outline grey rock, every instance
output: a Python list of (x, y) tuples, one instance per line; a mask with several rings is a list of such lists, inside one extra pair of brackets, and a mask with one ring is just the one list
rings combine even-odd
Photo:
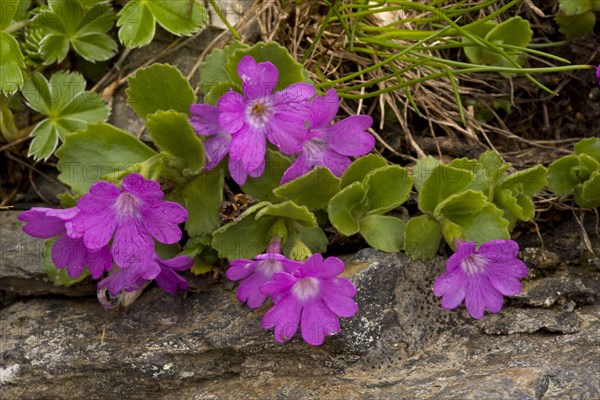
[(14, 295), (29, 296), (37, 296), (55, 294), (70, 296), (95, 295), (95, 286), (90, 284), (77, 284), (70, 287), (55, 286), (52, 282), (47, 280), (46, 273), (42, 271), (43, 264), (41, 256), (44, 246), (43, 240), (30, 237), (22, 231), (23, 223), (17, 219), (20, 212), (16, 211), (1, 211), (0, 216), (0, 290), (10, 293), (2, 296), (6, 299), (14, 298)]
[[(449, 312), (440, 310), (431, 292), (431, 282), (443, 269), (441, 258), (431, 262), (414, 262), (401, 255), (367, 249), (358, 253), (346, 273), (357, 285), (360, 311), (355, 318), (343, 321), (343, 333), (328, 338), (323, 346), (314, 349), (297, 338), (284, 345), (273, 342), (272, 332), (261, 331), (260, 319), (269, 306), (253, 311), (238, 303), (234, 292), (219, 284), (212, 285), (204, 292), (172, 296), (153, 288), (146, 291), (129, 309), (106, 311), (93, 299), (34, 299), (16, 302), (0, 311), (3, 340), (0, 359), (3, 398), (103, 399), (144, 398), (177, 399), (291, 399), (335, 398), (352, 399), (508, 399), (592, 399), (600, 396), (600, 306), (569, 303), (564, 309), (528, 311), (509, 306), (491, 321), (489, 315), (480, 322), (468, 318), (464, 310)], [(534, 333), (528, 333), (538, 315), (542, 319)], [(520, 324), (518, 318), (524, 318), (529, 322)]]

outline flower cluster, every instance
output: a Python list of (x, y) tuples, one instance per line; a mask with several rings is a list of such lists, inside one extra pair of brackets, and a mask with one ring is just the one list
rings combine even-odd
[(227, 271), (227, 278), (236, 281), (241, 280), (237, 293), (238, 299), (252, 308), (257, 308), (270, 296), (274, 306), (263, 316), (262, 325), (264, 329), (274, 328), (275, 341), (286, 342), (294, 336), (300, 326), (302, 337), (308, 344), (315, 346), (321, 345), (326, 335), (332, 335), (340, 331), (339, 317), (351, 317), (357, 313), (358, 307), (353, 298), (357, 292), (354, 286), (348, 279), (338, 277), (344, 270), (344, 263), (336, 257), (323, 258), (320, 254), (314, 254), (303, 263), (290, 260), (278, 253), (278, 249), (271, 246), (267, 253), (259, 255), (252, 260), (238, 259), (231, 262), (231, 266)]
[(374, 138), (366, 131), (372, 124), (372, 117), (364, 115), (351, 116), (331, 125), (339, 109), (339, 98), (333, 89), (328, 91), (324, 97), (315, 96), (315, 89), (307, 83), (295, 83), (280, 91), (275, 90), (279, 75), (277, 68), (270, 62), (256, 62), (252, 56), (244, 56), (238, 64), (238, 73), (242, 83), (243, 94), (231, 90), (220, 98), (216, 107), (204, 104), (195, 104), (190, 107), (190, 121), (198, 135), (206, 137), (205, 144), (207, 161), (206, 170), (212, 169), (229, 154), (228, 165), (231, 177), (242, 186), (249, 176), (255, 178), (260, 177), (264, 171), (267, 140), (285, 154), (298, 157), (294, 163), (282, 176), (282, 184), (306, 173), (316, 166), (328, 167), (337, 177), (341, 175), (351, 162), (349, 156), (359, 156), (369, 153), (374, 146)]
[(125, 177), (120, 188), (108, 182), (100, 181), (92, 185), (88, 193), (81, 197), (75, 207), (64, 209), (34, 208), (20, 214), (19, 219), (25, 222), (24, 231), (31, 236), (44, 239), (57, 238), (52, 248), (51, 257), (57, 268), (66, 268), (70, 277), (75, 278), (82, 274), (86, 265), (91, 276), (97, 280), (110, 271), (110, 274), (98, 283), (99, 290), (106, 288), (111, 296), (117, 296), (120, 292), (137, 290), (148, 281), (155, 280), (160, 287), (171, 293), (187, 288), (187, 282), (175, 272), (191, 268), (193, 261), (184, 255), (167, 260), (161, 259), (156, 253), (154, 240), (167, 244), (177, 243), (183, 235), (178, 225), (187, 219), (187, 211), (179, 204), (163, 200), (164, 195), (159, 184), (138, 174), (130, 174)]
[(457, 307), (464, 301), (468, 312), (476, 319), (482, 318), (486, 309), (493, 313), (499, 312), (503, 304), (503, 296), (514, 296), (521, 292), (522, 286), (519, 280), (528, 275), (528, 269), (526, 264), (517, 258), (519, 247), (517, 243), (511, 240), (495, 240), (481, 244), (478, 249), (475, 242), (456, 242), (456, 252), (448, 260), (446, 264), (446, 272), (437, 278), (433, 288), (435, 296), (441, 296), (441, 306), (445, 309), (453, 309)]

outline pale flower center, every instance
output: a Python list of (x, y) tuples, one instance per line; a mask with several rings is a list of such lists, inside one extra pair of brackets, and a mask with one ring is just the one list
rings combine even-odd
[(317, 296), (319, 292), (319, 282), (317, 279), (310, 277), (304, 278), (293, 285), (292, 291), (297, 298), (304, 301), (308, 300)]
[(140, 200), (132, 194), (128, 193), (121, 193), (117, 199), (115, 205), (117, 211), (120, 216), (125, 217), (132, 218), (136, 218), (139, 216)]
[(267, 259), (262, 261), (257, 264), (256, 268), (257, 272), (259, 272), (266, 277), (271, 278), (274, 273), (283, 271), (283, 266), (281, 262), (277, 260), (273, 259)]
[(470, 275), (476, 274), (481, 272), (485, 269), (486, 263), (483, 257), (477, 254), (473, 254), (468, 256), (461, 262), (460, 266), (464, 272)]
[(265, 98), (259, 98), (261, 99), (256, 99), (248, 103), (246, 110), (246, 116), (249, 123), (255, 127), (262, 127), (266, 125), (273, 113), (273, 108), (270, 100)]

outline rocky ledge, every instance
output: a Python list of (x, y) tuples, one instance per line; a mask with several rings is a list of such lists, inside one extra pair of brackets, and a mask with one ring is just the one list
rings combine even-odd
[[(0, 288), (10, 301), (0, 312), (2, 339), (0, 362), (0, 398), (49, 399), (189, 399), (259, 398), (263, 399), (362, 398), (427, 399), (600, 399), (600, 273), (596, 267), (597, 257), (557, 259), (558, 265), (534, 267), (521, 295), (509, 300), (501, 313), (475, 321), (462, 309), (451, 313), (440, 309), (431, 289), (434, 278), (443, 271), (444, 261), (441, 257), (429, 262), (415, 262), (404, 256), (365, 249), (356, 254), (346, 273), (358, 288), (359, 315), (342, 323), (342, 333), (326, 339), (326, 344), (316, 349), (296, 339), (284, 345), (273, 342), (272, 332), (262, 331), (259, 324), (265, 308), (254, 312), (239, 304), (234, 293), (219, 282), (198, 293), (173, 296), (151, 287), (128, 309), (105, 311), (92, 296), (85, 296), (90, 286), (57, 290), (43, 280), (38, 268), (41, 262), (34, 256), (26, 266), (17, 259), (15, 245), (32, 243), (14, 227), (14, 213), (1, 213), (3, 257), (0, 266)], [(557, 249), (549, 235), (546, 245), (548, 250)], [(593, 240), (594, 251), (600, 255), (598, 240)], [(527, 250), (532, 258), (537, 251)]]

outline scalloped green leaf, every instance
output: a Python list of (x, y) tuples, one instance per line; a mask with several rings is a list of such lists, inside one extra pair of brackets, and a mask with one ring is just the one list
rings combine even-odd
[(265, 169), (262, 176), (258, 178), (253, 178), (249, 177), (246, 182), (242, 187), (243, 191), (255, 199), (263, 201), (268, 201), (272, 203), (277, 203), (281, 201), (281, 198), (274, 194), (274, 190), (280, 186), (280, 182), (284, 172), (291, 164), (291, 160), (276, 150), (267, 149), (265, 157)]
[(446, 199), (453, 194), (464, 190), (473, 181), (474, 177), (473, 173), (469, 171), (452, 167), (445, 165), (438, 165), (433, 170), (423, 185), (419, 193), (418, 203), (421, 211), (433, 213), (437, 206)]
[(592, 9), (592, 0), (558, 0), (559, 6), (560, 11), (565, 15), (569, 16), (581, 14), (586, 12)]
[(595, 208), (600, 207), (600, 171), (595, 171), (589, 179), (576, 189), (575, 198), (576, 203), (581, 207), (586, 208)]
[(454, 215), (445, 216), (450, 221), (460, 226), (464, 233), (465, 240), (473, 241), (479, 244), (492, 240), (505, 239), (509, 239), (510, 237), (508, 229), (509, 223), (503, 216), (503, 212), (493, 204), (487, 204), (482, 210), (474, 214)]
[(241, 86), (242, 82), (237, 72), (237, 67), (241, 59), (246, 56), (252, 56), (256, 62), (268, 61), (274, 64), (277, 68), (279, 72), (278, 82), (275, 89), (281, 90), (296, 82), (301, 82), (305, 81), (302, 65), (297, 62), (289, 53), (286, 48), (274, 42), (259, 42), (251, 47), (237, 50), (231, 54), (225, 67), (228, 74), (237, 85)]
[[(467, 37), (463, 37), (462, 41), (464, 46), (463, 49), (467, 57), (470, 61), (474, 63), (479, 64), (483, 56), (484, 48), (476, 44)], [(474, 36), (484, 38), (497, 24), (488, 21), (468, 29), (468, 32)]]
[(413, 182), (415, 187), (417, 191), (421, 191), (422, 187), (425, 182), (433, 172), (437, 166), (442, 165), (441, 161), (438, 160), (430, 156), (426, 157), (427, 158), (417, 160), (416, 164), (413, 168), (412, 172)]
[(547, 174), (548, 184), (552, 192), (558, 195), (565, 195), (571, 193), (575, 188), (579, 182), (575, 179), (571, 173), (571, 170), (579, 165), (579, 158), (575, 155), (569, 155), (560, 158), (549, 165)]
[(434, 211), (435, 218), (441, 218), (445, 216), (451, 216), (455, 215), (457, 216), (477, 213), (483, 209), (488, 204), (487, 197), (482, 192), (471, 190), (466, 190), (466, 191), (454, 194), (450, 196), (439, 204)]
[(211, 171), (197, 176), (186, 184), (182, 190), (182, 194), (188, 215), (185, 225), (186, 231), (190, 237), (195, 237), (209, 234), (220, 226), (221, 220), (219, 211), (223, 200), (223, 194), (224, 174), (221, 169), (215, 169)]
[(290, 200), (299, 205), (305, 206), (310, 210), (325, 209), (334, 195), (339, 192), (339, 178), (335, 177), (328, 168), (318, 167), (312, 170), (308, 173), (285, 184), (275, 189), (274, 194), (285, 200)]
[(0, 30), (0, 92), (9, 95), (14, 93), (23, 86), (24, 81), (23, 77), (22, 68), (25, 68), (24, 58), (18, 43), (14, 37), (8, 33)]
[(148, 116), (146, 124), (148, 129), (154, 142), (161, 151), (167, 152), (183, 161), (183, 172), (184, 176), (190, 176), (199, 174), (205, 166), (205, 150), (202, 142), (189, 122), (186, 114), (173, 111), (159, 111)]
[(366, 197), (367, 193), (365, 187), (359, 182), (354, 182), (341, 191), (332, 198), (328, 206), (328, 211), (329, 219), (333, 226), (341, 233), (347, 236), (353, 235), (359, 231), (360, 227), (359, 223), (362, 219), (367, 210)]
[(536, 194), (544, 188), (548, 183), (546, 178), (547, 170), (544, 166), (540, 165), (535, 166), (504, 177), (499, 180), (497, 186), (503, 188), (513, 188), (518, 184), (522, 189), (522, 193), (529, 196)]
[(127, 132), (105, 123), (90, 124), (83, 130), (67, 136), (64, 143), (56, 153), (58, 158), (59, 180), (70, 186), (76, 194), (83, 194), (87, 192), (92, 184), (99, 180), (103, 176), (116, 172), (126, 170), (133, 165), (144, 161), (155, 155), (155, 151)]
[(368, 173), (364, 180), (364, 185), (367, 190), (366, 196), (368, 200), (369, 210), (367, 215), (381, 215), (395, 208), (404, 203), (410, 194), (412, 187), (412, 178), (406, 169), (396, 165), (379, 168)]
[(230, 88), (233, 80), (229, 75), (225, 67), (228, 62), (229, 57), (237, 50), (247, 48), (248, 46), (238, 41), (234, 41), (223, 49), (215, 49), (205, 58), (204, 62), (200, 65), (199, 70), (200, 81), (199, 84), (200, 90), (208, 96), (208, 93), (217, 85), (227, 83)]
[(213, 232), (212, 247), (218, 251), (219, 257), (231, 260), (239, 258), (245, 258), (252, 259), (257, 255), (263, 253), (267, 247), (271, 239), (269, 232), (274, 222), (275, 218), (269, 218), (255, 219), (255, 214), (270, 203), (266, 202), (261, 202), (249, 208), (239, 216), (239, 219), (222, 226)]
[(554, 19), (559, 27), (559, 32), (563, 34), (568, 39), (583, 37), (592, 32), (596, 23), (597, 17), (593, 11), (588, 11), (583, 13), (571, 16), (563, 15), (557, 15)]
[(427, 215), (422, 215), (409, 219), (406, 225), (404, 239), (404, 250), (410, 257), (416, 260), (428, 260), (433, 258), (437, 252), (442, 234), (441, 225)]
[(117, 24), (120, 29), (118, 35), (122, 43), (131, 48), (139, 47), (149, 44), (153, 39), (155, 32), (155, 22), (159, 23), (164, 29), (177, 36), (189, 36), (197, 32), (205, 26), (208, 20), (207, 12), (201, 2), (185, 0), (132, 0), (119, 12)]
[(406, 226), (404, 222), (396, 217), (377, 215), (369, 215), (360, 222), (360, 233), (369, 245), (380, 250), (388, 252), (400, 252), (404, 247), (404, 235)]
[(30, 145), (29, 154), (37, 159), (46, 159), (50, 157), (58, 144), (58, 139), (65, 140), (66, 136), (84, 128), (91, 122), (103, 122), (108, 118), (109, 112), (108, 106), (97, 94), (85, 91), (85, 80), (79, 73), (58, 72), (52, 75), (49, 82), (42, 74), (35, 72), (24, 85), (22, 93), (30, 107), (48, 117), (39, 122), (32, 133), (34, 139)]
[(388, 165), (386, 159), (375, 154), (368, 154), (354, 160), (341, 176), (340, 188), (343, 189), (351, 184), (355, 182), (362, 182), (368, 173), (374, 170)]
[(0, 5), (1, 9), (0, 18), (0, 30), (3, 30), (10, 24), (18, 10), (19, 0), (2, 0), (2, 2)]
[(114, 13), (112, 7), (107, 2), (99, 2), (87, 7), (78, 2), (70, 0), (55, 0), (48, 3), (48, 7), (42, 8), (36, 15), (32, 22), (32, 27), (40, 31), (44, 36), (40, 44), (40, 53), (46, 64), (60, 62), (65, 59), (70, 48), (85, 59), (92, 62), (108, 60), (117, 53), (117, 44), (107, 33), (113, 25), (114, 19)]
[(586, 154), (591, 157), (595, 159), (600, 164), (600, 138), (587, 138), (580, 141), (574, 146), (574, 150), (575, 154)]
[(126, 92), (128, 96), (128, 103), (140, 117), (146, 120), (150, 114), (160, 111), (172, 110), (187, 114), (189, 114), (189, 106), (196, 101), (196, 97), (190, 84), (187, 80), (176, 67), (166, 64), (154, 64), (150, 66), (139, 70), (128, 81), (129, 86)]
[(285, 218), (289, 220), (292, 220), (306, 227), (316, 227), (317, 223), (315, 215), (305, 206), (300, 206), (291, 201), (287, 201), (277, 204), (270, 204), (258, 211), (256, 215), (257, 220), (267, 216)]

